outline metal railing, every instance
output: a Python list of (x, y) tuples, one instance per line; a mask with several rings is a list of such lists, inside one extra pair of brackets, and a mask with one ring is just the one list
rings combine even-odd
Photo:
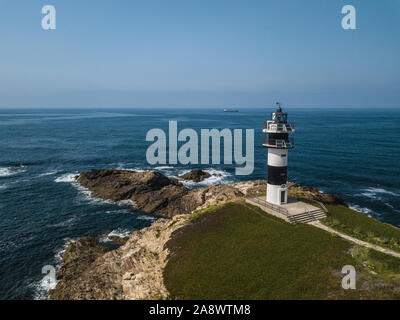
[(263, 129), (266, 129), (271, 131), (282, 132), (286, 133), (287, 132), (291, 132), (295, 130), (295, 126), (294, 122), (292, 123), (280, 123), (280, 124), (270, 121), (264, 122)]
[(293, 148), (294, 146), (294, 140), (295, 139), (291, 138), (285, 140), (281, 139), (271, 139), (267, 137), (264, 137), (263, 140), (263, 145), (273, 146), (274, 147), (289, 148)]
[(289, 214), (288, 210), (279, 206), (269, 203), (266, 201), (259, 198), (250, 198), (249, 200), (253, 201), (257, 203), (276, 212), (283, 214), (288, 217), (289, 215)]
[(323, 211), (327, 214), (328, 212), (328, 210), (322, 202), (315, 200), (313, 201), (318, 202), (316, 203), (320, 204), (321, 207)]

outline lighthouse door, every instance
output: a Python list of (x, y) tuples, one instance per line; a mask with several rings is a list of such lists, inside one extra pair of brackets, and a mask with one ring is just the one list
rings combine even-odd
[(285, 190), (281, 191), (281, 196), (280, 203), (285, 203)]

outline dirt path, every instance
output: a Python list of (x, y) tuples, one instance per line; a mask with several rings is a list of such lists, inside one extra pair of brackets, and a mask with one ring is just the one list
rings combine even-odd
[(307, 223), (316, 227), (331, 233), (333, 233), (341, 237), (342, 238), (361, 246), (376, 250), (377, 251), (393, 256), (397, 258), (400, 258), (400, 253), (392, 250), (375, 245), (358, 239), (345, 234), (335, 230), (329, 227), (324, 225), (318, 221), (314, 221), (314, 222)]

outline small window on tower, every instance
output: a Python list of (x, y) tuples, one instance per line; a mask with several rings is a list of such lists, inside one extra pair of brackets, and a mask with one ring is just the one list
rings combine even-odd
[(286, 154), (282, 154), (281, 157), (286, 157)]

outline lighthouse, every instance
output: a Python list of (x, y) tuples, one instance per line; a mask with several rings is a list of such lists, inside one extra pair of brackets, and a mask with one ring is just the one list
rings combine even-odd
[(287, 118), (288, 114), (282, 111), (281, 104), (277, 102), (277, 110), (271, 114), (271, 120), (264, 122), (263, 129), (264, 136), (263, 139), (263, 146), (268, 148), (268, 170), (267, 193), (266, 198), (267, 202), (277, 205), (287, 204), (288, 190), (286, 185), (287, 177), (288, 150), (294, 148), (294, 139), (289, 137), (290, 133), (294, 132), (294, 123), (288, 123)]

